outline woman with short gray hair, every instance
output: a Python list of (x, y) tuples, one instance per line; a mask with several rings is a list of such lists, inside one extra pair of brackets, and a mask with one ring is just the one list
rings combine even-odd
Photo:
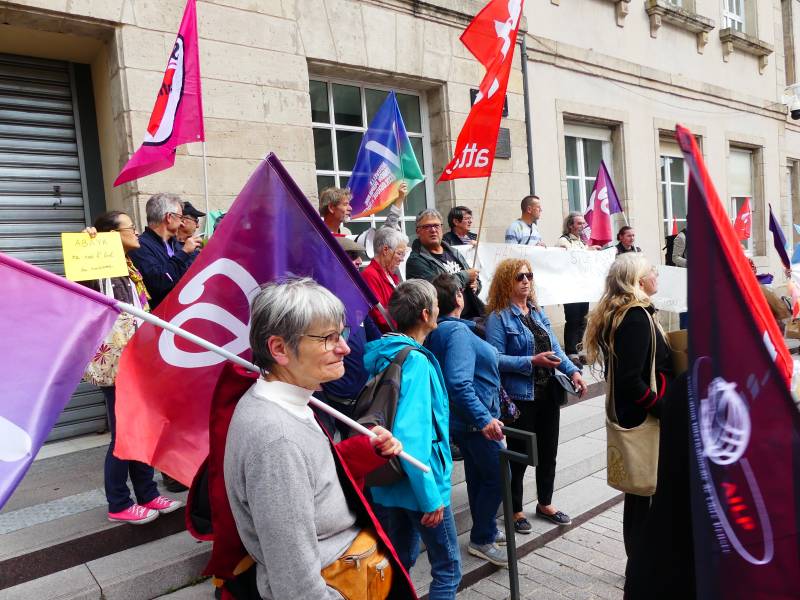
[(374, 546), (388, 558), (361, 578), (364, 582), (391, 581), (392, 589), (379, 597), (407, 597), (409, 584), (399, 563), (394, 562), (388, 539), (375, 527), (352, 479), (336, 472), (341, 451), (359, 459), (348, 466), (353, 477), (361, 477), (400, 452), (402, 446), (386, 429), (375, 427), (376, 439), (358, 436), (334, 446), (317, 422), (308, 403), (313, 391), (325, 382), (342, 377), (344, 356), (349, 353), (343, 305), (333, 294), (310, 279), (298, 278), (266, 285), (252, 302), (250, 340), (254, 363), (262, 370), (262, 375), (237, 403), (228, 431), (224, 459), (225, 486), (239, 536), (256, 564), (256, 579), (260, 596), (267, 599), (302, 598), (341, 600), (339, 576), (355, 570), (367, 569), (367, 561), (350, 561), (348, 557)]
[(376, 306), (372, 309), (370, 316), (383, 334), (394, 330), (395, 324), (388, 322), (385, 316), (391, 297), (401, 280), (397, 271), (406, 254), (408, 238), (401, 232), (390, 227), (383, 227), (376, 230), (373, 242), (374, 256), (371, 263), (360, 273), (364, 280), (376, 296), (382, 310)]
[(428, 474), (402, 464), (406, 476), (393, 484), (371, 488), (375, 511), (396, 550), (401, 563), (409, 571), (419, 555), (420, 540), (425, 542), (431, 567), (430, 600), (454, 600), (461, 577), (460, 555), (454, 518), (450, 505), (452, 461), (449, 442), (449, 411), (446, 387), (439, 364), (433, 354), (422, 345), (426, 336), (437, 327), (438, 304), (436, 291), (432, 284), (423, 280), (409, 280), (399, 285), (392, 296), (388, 307), (391, 318), (396, 322), (399, 333), (385, 335), (380, 339), (367, 344), (364, 362), (368, 372), (375, 376), (394, 361), (402, 364), (400, 393), (392, 433), (410, 453), (430, 467)]

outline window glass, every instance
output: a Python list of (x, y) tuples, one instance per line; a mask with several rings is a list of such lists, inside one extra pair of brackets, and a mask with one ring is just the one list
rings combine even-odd
[(360, 93), (359, 87), (334, 83), (332, 86), (333, 92), (334, 112), (335, 122), (338, 125), (355, 126), (359, 127), (362, 126), (362, 111)]
[(566, 161), (566, 172), (568, 176), (579, 176), (579, 170), (577, 154), (577, 138), (568, 136), (565, 139)]
[(334, 170), (333, 154), (331, 139), (331, 131), (327, 129), (314, 128), (313, 131), (315, 155), (316, 166), (317, 170)]
[(585, 170), (585, 176), (594, 179), (599, 169), (601, 160), (603, 159), (602, 148), (603, 144), (600, 140), (583, 139), (584, 150)]
[[(610, 160), (610, 142), (588, 137), (565, 136), (565, 157), (568, 203), (570, 211), (586, 212), (601, 160)], [(598, 137), (609, 131), (592, 127), (587, 129), (592, 136), (596, 130)]]
[(310, 80), (310, 87), (311, 109), (312, 122), (328, 123), (330, 119), (327, 86), (325, 82)]
[(362, 139), (363, 133), (358, 131), (342, 130), (337, 130), (336, 135), (337, 146), (338, 168), (341, 171), (352, 171)]
[(419, 96), (398, 93), (396, 96), (404, 124), (408, 132), (421, 133), (421, 120)]
[[(385, 100), (388, 95), (388, 91), (371, 89), (365, 89), (365, 97), (367, 113), (367, 124), (369, 124)], [(406, 126), (408, 129), (408, 125), (406, 122)]]
[(581, 211), (580, 179), (568, 179), (567, 183), (568, 189), (569, 211)]
[(317, 175), (317, 185), (318, 193), (321, 193), (324, 189), (335, 186), (335, 177), (326, 175)]

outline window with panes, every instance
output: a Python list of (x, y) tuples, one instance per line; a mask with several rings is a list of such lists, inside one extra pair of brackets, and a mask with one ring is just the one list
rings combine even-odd
[(663, 219), (663, 228), (665, 237), (673, 234), (673, 229), (682, 230), (686, 225), (687, 201), (687, 172), (683, 158), (677, 155), (663, 153), (660, 157), (660, 173), (662, 197)]
[(585, 213), (587, 208), (587, 204), (592, 192), (601, 160), (605, 160), (606, 166), (610, 168), (611, 162), (610, 130), (602, 128), (594, 128), (579, 126), (573, 127), (567, 126), (565, 138), (566, 174), (569, 210)]
[(752, 213), (758, 208), (754, 196), (753, 150), (746, 149), (730, 148), (728, 171), (728, 190), (729, 200), (728, 207), (730, 220), (734, 222), (743, 204), (749, 199), (751, 210), (751, 237), (741, 242), (747, 255), (752, 255), (754, 247), (754, 238), (758, 232)]
[(745, 32), (745, 4), (746, 0), (722, 0), (723, 6), (723, 28), (731, 28), (741, 32)]
[[(346, 187), (353, 168), (363, 135), (368, 125), (388, 95), (388, 89), (334, 80), (311, 79), (310, 90), (317, 186), (319, 191), (331, 186)], [(396, 92), (398, 103), (408, 135), (420, 166), (425, 175), (430, 171), (427, 120), (423, 98), (412, 92)], [(433, 205), (432, 183), (427, 178), (409, 193), (404, 203), (402, 216), (407, 234), (411, 240), (416, 237), (414, 222), (416, 214), (421, 210)], [(388, 208), (372, 216), (351, 220), (346, 225), (355, 235), (383, 222), (389, 212)]]

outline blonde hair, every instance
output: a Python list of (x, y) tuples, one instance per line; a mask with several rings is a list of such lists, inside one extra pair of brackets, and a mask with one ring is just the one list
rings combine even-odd
[[(652, 267), (647, 259), (640, 253), (627, 253), (618, 256), (610, 268), (606, 279), (605, 290), (599, 302), (587, 317), (587, 324), (582, 344), (588, 363), (604, 365), (605, 359), (603, 349), (607, 350), (609, 341), (606, 337), (613, 325), (615, 329), (625, 312), (633, 306), (651, 306), (651, 299), (641, 286), (641, 280), (649, 274)], [(656, 323), (657, 329), (661, 327)]]
[[(488, 295), (487, 314), (491, 312), (499, 312), (509, 307), (511, 303), (511, 298), (515, 281), (515, 276), (523, 267), (527, 267), (532, 274), (533, 270), (528, 260), (510, 258), (502, 261), (497, 266), (491, 284)], [(537, 311), (538, 307), (536, 300), (534, 283), (532, 279), (528, 299), (534, 306)]]

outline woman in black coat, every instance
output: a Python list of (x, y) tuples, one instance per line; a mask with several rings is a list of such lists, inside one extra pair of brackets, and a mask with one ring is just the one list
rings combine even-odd
[[(663, 331), (657, 321), (650, 297), (658, 291), (658, 273), (641, 253), (630, 253), (619, 256), (610, 268), (603, 297), (589, 316), (584, 341), (584, 346), (589, 364), (603, 363), (606, 380), (611, 374), (613, 383), (613, 404), (619, 425), (629, 429), (641, 425), (649, 414), (660, 418), (665, 392), (673, 376), (671, 356)], [(630, 557), (635, 550), (650, 508), (651, 497), (626, 493), (624, 501), (623, 532), (626, 554)], [(609, 362), (613, 363), (613, 372), (609, 373)], [(655, 385), (650, 384), (655, 370)]]

